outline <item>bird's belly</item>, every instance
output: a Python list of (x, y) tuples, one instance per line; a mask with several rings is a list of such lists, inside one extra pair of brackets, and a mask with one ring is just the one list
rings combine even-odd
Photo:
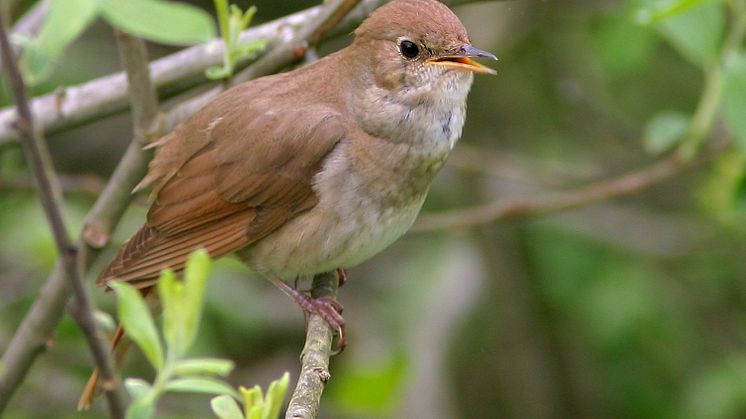
[(286, 279), (304, 275), (310, 275), (354, 266), (374, 256), (392, 243), (401, 236), (411, 227), (424, 201), (424, 196), (403, 207), (378, 209), (361, 199), (357, 206), (348, 204), (343, 207), (350, 210), (340, 212), (338, 207), (333, 210), (318, 206), (292, 220), (287, 224), (255, 244), (237, 253), (253, 268), (262, 274), (269, 274)]

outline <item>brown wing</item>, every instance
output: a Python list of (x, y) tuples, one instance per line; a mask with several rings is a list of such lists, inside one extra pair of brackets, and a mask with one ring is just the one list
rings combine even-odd
[(161, 270), (167, 267), (177, 270), (181, 269), (190, 252), (201, 247), (206, 249), (212, 257), (216, 258), (245, 246), (265, 236), (292, 218), (316, 205), (318, 200), (312, 188), (313, 177), (320, 169), (324, 159), (345, 134), (340, 116), (331, 109), (320, 106), (301, 109), (251, 98), (251, 83), (226, 92), (221, 100), (212, 103), (155, 144), (158, 148), (147, 175), (137, 189), (152, 185), (151, 197), (153, 201), (146, 224), (120, 249), (114, 260), (101, 274), (98, 281), (126, 280), (143, 287), (152, 285)]

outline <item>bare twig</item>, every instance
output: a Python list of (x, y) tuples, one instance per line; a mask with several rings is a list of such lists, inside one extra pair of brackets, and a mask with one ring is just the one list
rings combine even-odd
[[(147, 144), (149, 138), (158, 136), (161, 130), (157, 127), (158, 115), (158, 101), (150, 79), (146, 48), (144, 42), (119, 30), (115, 30), (116, 37), (120, 58), (127, 74), (132, 112), (134, 137), (132, 144), (141, 147)], [(93, 224), (86, 223), (82, 239), (90, 246), (99, 248), (109, 243), (110, 233)], [(78, 405), (78, 410), (89, 409), (94, 399), (99, 380), (100, 369), (96, 368), (92, 376), (91, 387), (87, 387), (80, 399)]]
[[(60, 186), (64, 192), (81, 192), (97, 196), (102, 190), (104, 185), (104, 181), (101, 177), (94, 175), (59, 175)], [(22, 191), (33, 190), (35, 186), (31, 177), (19, 176), (13, 177), (0, 177), (0, 190), (17, 190)]]
[[(306, 340), (301, 357), (301, 370), (296, 387), (291, 398), (286, 414), (286, 419), (312, 419), (317, 417), (321, 398), (326, 382), (330, 379), (329, 364), (332, 348), (333, 330), (324, 319), (313, 313), (308, 320)], [(336, 297), (338, 285), (338, 277), (336, 272), (332, 272), (314, 276), (311, 297), (318, 298), (324, 296)]]
[[(35, 118), (45, 132), (56, 132), (82, 125), (125, 111), (128, 107), (126, 78), (124, 72), (103, 77), (78, 85), (58, 89), (53, 93), (33, 99), (31, 105)], [(209, 43), (189, 48), (150, 63), (152, 79), (161, 99), (167, 99), (189, 88), (209, 82), (203, 75), (206, 68), (222, 63), (223, 45), (222, 40), (216, 40)], [(241, 42), (267, 38), (269, 45), (279, 45), (298, 38), (297, 34), (310, 22), (316, 21), (324, 6), (317, 6), (247, 30), (242, 33), (240, 38)], [(358, 24), (373, 10), (386, 0), (362, 0), (360, 5), (353, 10), (331, 31), (320, 33), (319, 38), (324, 39), (330, 36), (347, 33)], [(7, 125), (15, 119), (15, 111), (11, 108), (0, 110), (0, 148), (16, 143), (19, 135)], [(480, 2), (485, 0), (452, 0), (444, 2), (450, 5)]]
[[(45, 347), (46, 338), (55, 328), (69, 294), (63, 283), (60, 269), (57, 267), (43, 288), (40, 295), (11, 341), (2, 359), (6, 367), (0, 376), (0, 413), (5, 406), (7, 400), (25, 375), (36, 357)], [(105, 246), (108, 242), (112, 231), (131, 198), (130, 192), (134, 186), (143, 176), (148, 160), (147, 154), (141, 150), (140, 139), (136, 138), (129, 147), (102, 194), (86, 218), (82, 239), (86, 245), (85, 266), (90, 266), (96, 255), (95, 249)], [(198, 109), (226, 87), (221, 85), (175, 108), (164, 116), (163, 123), (153, 127), (151, 123), (142, 125), (156, 131), (145, 132), (146, 137), (153, 137), (172, 127)], [(290, 62), (279, 59), (275, 63), (266, 61), (263, 67), (276, 69), (286, 65)], [(325, 20), (319, 10), (312, 15), (317, 19), (311, 19), (309, 26), (314, 28)], [(251, 67), (246, 71), (256, 75), (263, 75), (261, 71), (256, 70)], [(299, 38), (293, 36), (292, 40), (297, 42)]]
[(421, 216), (412, 228), (411, 232), (425, 232), (448, 229), (467, 228), (475, 225), (557, 212), (587, 205), (617, 197), (637, 193), (665, 180), (685, 168), (690, 166), (680, 153), (674, 153), (645, 168), (615, 178), (602, 181), (551, 196), (522, 199), (498, 200), (488, 204), (471, 208), (435, 214), (426, 214)]
[(0, 18), (0, 46), (4, 63), (15, 99), (18, 117), (17, 128), (23, 138), (22, 144), (25, 155), (34, 174), (42, 205), (49, 222), (58, 251), (65, 277), (75, 296), (75, 303), (72, 307), (73, 316), (84, 334), (97, 366), (102, 372), (110, 416), (114, 418), (124, 418), (124, 406), (121, 395), (121, 390), (105, 345), (98, 338), (92, 305), (83, 285), (78, 263), (78, 247), (70, 241), (67, 229), (61, 213), (60, 194), (60, 187), (41, 131), (36, 128), (27, 100), (26, 88), (14, 57), (2, 20)]
[[(0, 413), (5, 408), (14, 391), (23, 379), (38, 354), (45, 349), (48, 335), (52, 333), (58, 323), (70, 294), (69, 290), (65, 285), (61, 267), (59, 262), (42, 289), (38, 297), (10, 342), (2, 358), (4, 369), (0, 374)], [(86, 268), (92, 264), (98, 254), (97, 249), (107, 244), (111, 233), (121, 217), (132, 197), (131, 192), (134, 187), (144, 175), (150, 155), (141, 149), (145, 137), (136, 134), (103, 191), (86, 217), (84, 224), (84, 230), (77, 244), (82, 247), (81, 258)], [(137, 63), (145, 62), (145, 53), (139, 41), (126, 41), (121, 44), (123, 49), (122, 55), (129, 58), (123, 58), (126, 67), (130, 67), (139, 74), (132, 76), (133, 82), (140, 83), (144, 92), (148, 91), (147, 67)], [(147, 98), (140, 93), (133, 106), (142, 110), (138, 112), (138, 126), (144, 128), (134, 130), (147, 136), (157, 136), (160, 132), (145, 132), (153, 125), (149, 118), (154, 117), (155, 109), (153, 105), (155, 98)]]

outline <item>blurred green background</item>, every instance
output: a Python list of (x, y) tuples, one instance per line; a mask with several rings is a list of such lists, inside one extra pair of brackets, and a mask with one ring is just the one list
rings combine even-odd
[[(569, 211), (459, 230), (409, 234), (375, 258), (350, 271), (340, 295), (348, 325), (348, 349), (332, 360), (332, 376), (322, 402), (322, 418), (746, 418), (746, 252), (744, 157), (728, 127), (718, 120), (707, 140), (718, 148), (673, 177), (638, 194)], [(680, 39), (694, 38), (720, 46), (730, 23), (726, 1), (700, 1), (672, 18), (689, 19), (673, 29), (664, 23), (641, 24), (642, 10), (656, 2), (640, 0), (591, 0), (522, 1), (470, 4), (455, 8), (477, 47), (495, 52), (497, 77), (478, 77), (470, 95), (468, 117), (461, 142), (436, 181), (422, 214), (472, 206), (493, 200), (545, 196), (641, 168), (659, 159), (644, 140), (646, 127), (656, 114), (672, 111), (691, 116), (703, 92), (706, 68)], [(216, 264), (196, 353), (233, 359), (238, 366), (229, 380), (236, 385), (266, 384), (287, 370), (296, 378), (304, 335), (303, 314), (285, 295), (229, 257)], [(12, 336), (50, 270), (57, 255), (18, 148), (0, 149), (0, 351)], [(5, 418), (81, 418), (105, 416), (104, 402), (87, 413), (75, 412), (75, 402), (92, 367), (87, 347), (72, 319), (64, 318), (49, 351), (40, 357), (6, 413)], [(58, 170), (67, 177), (66, 216), (75, 230), (131, 138), (129, 115), (121, 115), (48, 137)], [(53, 78), (34, 90), (38, 94), (120, 70), (112, 29), (99, 21), (68, 49)], [(160, 417), (209, 417), (209, 396), (169, 395), (160, 403)], [(255, 22), (260, 23), (316, 4), (311, 1), (281, 2), (260, 0)], [(142, 200), (131, 206), (115, 235), (120, 244), (143, 222), (146, 209)], [(133, 353), (123, 375), (151, 377), (141, 354)], [(112, 312), (114, 298), (91, 285), (101, 261), (90, 276), (90, 290), (101, 308)], [(322, 45), (322, 54), (349, 43), (347, 35)], [(150, 44), (152, 58), (175, 50)], [(29, 3), (16, 1), (7, 6), (17, 16)], [(2, 87), (2, 105), (10, 104), (6, 86)], [(191, 2), (210, 11), (212, 2)]]

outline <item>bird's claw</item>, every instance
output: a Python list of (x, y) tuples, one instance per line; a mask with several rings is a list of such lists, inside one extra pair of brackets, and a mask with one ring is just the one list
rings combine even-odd
[(325, 320), (332, 329), (336, 330), (338, 337), (336, 348), (333, 354), (335, 355), (341, 353), (344, 349), (346, 345), (345, 322), (341, 314), (344, 309), (342, 304), (330, 296), (323, 296), (318, 298), (314, 298), (305, 294), (298, 294), (303, 297), (296, 298), (296, 301), (299, 305), (306, 313), (319, 315), (324, 320)]

